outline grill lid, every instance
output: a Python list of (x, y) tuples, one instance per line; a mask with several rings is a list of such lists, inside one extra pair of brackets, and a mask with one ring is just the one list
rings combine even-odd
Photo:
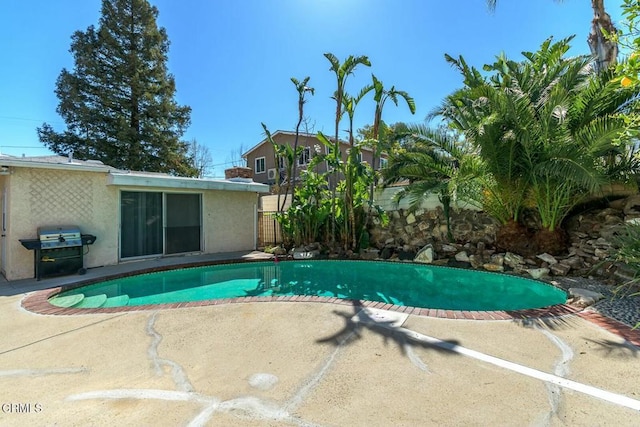
[(41, 248), (50, 248), (65, 247), (82, 246), (82, 242), (80, 229), (76, 226), (59, 226), (57, 227), (42, 227), (38, 228), (38, 234)]

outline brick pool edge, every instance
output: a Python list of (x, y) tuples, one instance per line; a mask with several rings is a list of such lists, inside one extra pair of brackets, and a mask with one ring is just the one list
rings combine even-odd
[(243, 260), (228, 260), (219, 262), (206, 262), (175, 266), (164, 266), (106, 277), (96, 278), (65, 286), (36, 291), (25, 296), (20, 303), (24, 309), (37, 314), (48, 315), (109, 314), (131, 312), (221, 305), (228, 304), (262, 302), (311, 302), (366, 307), (399, 312), (420, 316), (456, 320), (501, 320), (522, 321), (557, 318), (569, 315), (576, 315), (609, 331), (623, 338), (634, 345), (640, 346), (640, 329), (634, 329), (623, 323), (590, 310), (574, 307), (567, 304), (560, 304), (542, 308), (504, 311), (466, 311), (434, 309), (395, 305), (379, 302), (362, 300), (342, 299), (334, 297), (306, 296), (302, 295), (286, 296), (267, 296), (261, 297), (253, 296), (163, 304), (99, 308), (67, 308), (55, 306), (49, 302), (49, 298), (63, 291), (103, 281), (134, 275), (180, 268), (189, 268), (209, 265), (254, 262)]

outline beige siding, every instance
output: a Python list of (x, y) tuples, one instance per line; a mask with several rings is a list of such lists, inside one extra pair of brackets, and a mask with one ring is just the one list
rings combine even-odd
[[(273, 148), (269, 142), (265, 142), (252, 151), (247, 157), (247, 165), (253, 172), (253, 181), (268, 184), (274, 184), (274, 180), (268, 180), (268, 170), (276, 167)], [(311, 152), (311, 157), (315, 156), (316, 150), (319, 149), (322, 153), (326, 152), (324, 145), (315, 137), (300, 135), (298, 142), (298, 146), (305, 147), (309, 147)], [(287, 144), (293, 147), (295, 140), (295, 135), (283, 133), (277, 133), (273, 135), (274, 141), (278, 144)], [(261, 157), (265, 157), (265, 172), (256, 174), (255, 160)], [(362, 161), (371, 165), (373, 158), (373, 152), (369, 150), (362, 150)], [(346, 160), (347, 154), (350, 147), (347, 143), (341, 143), (341, 153), (343, 160)], [(326, 172), (326, 164), (323, 162), (316, 167), (317, 172)], [(306, 166), (298, 166), (298, 172), (306, 169)]]
[[(247, 158), (247, 167), (251, 168), (253, 172), (253, 180), (256, 182), (272, 184), (274, 180), (269, 180), (267, 172), (268, 170), (276, 167), (273, 148), (267, 141), (254, 150)], [(311, 156), (314, 157), (316, 148), (324, 149), (318, 138), (305, 136), (300, 136), (298, 142), (298, 147), (309, 147), (311, 151)], [(287, 144), (293, 147), (295, 140), (295, 136), (286, 134), (277, 134), (272, 137), (277, 144)], [(256, 174), (255, 165), (255, 160), (261, 157), (265, 157), (265, 173)], [(318, 171), (321, 172), (325, 170), (325, 165), (323, 163), (318, 166)], [(306, 166), (297, 165), (297, 170), (300, 171), (306, 169)]]
[(260, 203), (259, 207), (262, 211), (269, 212), (278, 212), (278, 204), (283, 205), (283, 210), (287, 210), (291, 205), (292, 198), (290, 194), (282, 194), (279, 199), (277, 195), (268, 195), (260, 197)]
[(258, 197), (255, 193), (245, 192), (219, 191), (209, 191), (203, 198), (203, 216), (205, 239), (205, 252), (211, 253), (248, 250), (255, 249), (256, 236), (255, 228)]

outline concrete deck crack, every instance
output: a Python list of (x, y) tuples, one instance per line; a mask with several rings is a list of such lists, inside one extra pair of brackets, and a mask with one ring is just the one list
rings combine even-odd
[(171, 360), (160, 357), (158, 351), (158, 347), (162, 340), (162, 337), (154, 328), (158, 312), (154, 312), (148, 321), (146, 329), (147, 335), (153, 338), (147, 352), (149, 357), (153, 363), (157, 375), (162, 375), (162, 366), (170, 366), (173, 380), (177, 388), (185, 392), (193, 392), (194, 388), (181, 365)]
[(85, 368), (81, 367), (79, 368), (62, 368), (40, 369), (22, 369), (8, 370), (0, 371), (0, 377), (20, 377), (24, 376), (29, 377), (37, 377), (51, 375), (61, 375), (68, 374), (83, 373), (89, 371)]
[(295, 395), (290, 398), (288, 402), (284, 406), (284, 410), (287, 412), (291, 412), (298, 408), (308, 394), (314, 389), (315, 389), (331, 366), (339, 353), (343, 348), (345, 343), (346, 343), (353, 338), (353, 336), (357, 334), (357, 330), (353, 330), (342, 339), (338, 343), (335, 349), (327, 358), (322, 366), (298, 391)]
[[(561, 358), (556, 361), (554, 365), (554, 373), (556, 376), (564, 378), (569, 372), (568, 364), (573, 358), (574, 354), (572, 349), (563, 341), (558, 337), (547, 330), (535, 324), (534, 328), (539, 331), (549, 339), (561, 352)], [(550, 425), (551, 419), (557, 416), (562, 396), (562, 389), (559, 385), (549, 382), (545, 382), (545, 386), (547, 390), (548, 397), (551, 408), (542, 421), (542, 425)]]

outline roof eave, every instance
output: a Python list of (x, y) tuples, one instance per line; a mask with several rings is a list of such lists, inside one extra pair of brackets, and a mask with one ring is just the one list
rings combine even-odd
[(239, 182), (227, 180), (217, 180), (164, 176), (139, 175), (130, 173), (121, 173), (116, 172), (108, 174), (107, 185), (130, 187), (157, 187), (174, 189), (193, 190), (211, 190), (268, 193), (270, 188), (267, 185), (253, 182)]

